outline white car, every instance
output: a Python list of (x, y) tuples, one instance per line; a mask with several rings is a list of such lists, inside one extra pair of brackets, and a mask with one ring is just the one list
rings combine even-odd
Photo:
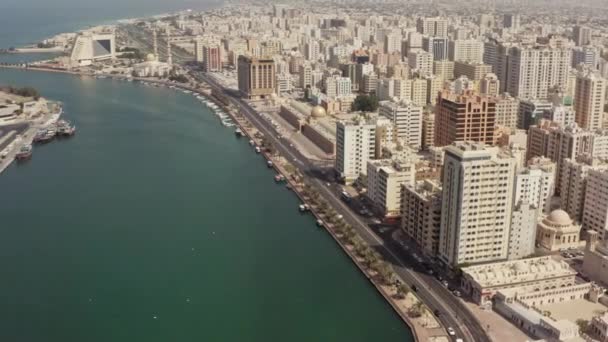
[(455, 334), (456, 334), (454, 329), (452, 327), (448, 327), (447, 330), (448, 334), (451, 336), (455, 336)]

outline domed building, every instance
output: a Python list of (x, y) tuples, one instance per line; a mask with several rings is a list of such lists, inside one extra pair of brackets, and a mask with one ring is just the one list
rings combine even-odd
[(311, 111), (310, 116), (313, 118), (318, 118), (325, 117), (327, 114), (325, 108), (319, 105), (313, 107)]
[(550, 251), (556, 251), (566, 249), (573, 247), (579, 247), (580, 243), (579, 244), (581, 226), (575, 224), (568, 214), (568, 213), (560, 209), (556, 209), (546, 216), (538, 223), (537, 228), (536, 242), (542, 247)]
[(160, 62), (155, 54), (149, 53), (151, 54), (146, 55), (145, 61), (134, 65), (133, 69), (135, 76), (142, 77), (148, 77), (157, 76), (155, 77), (165, 76), (169, 73), (171, 69), (171, 65), (164, 62)]

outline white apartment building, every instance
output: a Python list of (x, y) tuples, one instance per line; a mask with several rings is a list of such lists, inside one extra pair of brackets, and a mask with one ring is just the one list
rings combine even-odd
[(324, 79), (324, 85), (325, 91), (327, 96), (331, 98), (339, 98), (350, 95), (352, 92), (352, 86), (350, 78), (346, 77), (336, 76), (332, 76)]
[(399, 217), (401, 214), (402, 190), (401, 192), (402, 185), (413, 184), (415, 179), (415, 159), (403, 160), (396, 160), (385, 159), (381, 160), (370, 160), (367, 164), (367, 192), (366, 196), (371, 200), (377, 210), (385, 217)]
[(428, 36), (447, 37), (448, 23), (447, 19), (439, 17), (430, 17), (428, 18), (418, 18), (416, 25), (417, 32)]
[(401, 34), (395, 33), (394, 32), (386, 35), (384, 41), (384, 52), (388, 54), (395, 52), (401, 53), (402, 51), (402, 38)]
[(580, 127), (593, 130), (602, 128), (604, 116), (604, 108), (606, 97), (606, 80), (597, 73), (588, 70), (577, 74), (575, 91), (574, 104), (575, 120)]
[(509, 233), (512, 208), (515, 167), (515, 159), (501, 153), (497, 148), (488, 148), (482, 144), (472, 143), (456, 143), (445, 148), (445, 156), (443, 174), (443, 191), (441, 217), (440, 258), (446, 263), (454, 266), (464, 263), (479, 263), (506, 260), (508, 252)]
[(516, 98), (509, 95), (506, 93), (496, 98), (496, 111), (495, 122), (497, 126), (507, 127), (513, 129), (513, 130), (517, 128), (517, 124), (519, 112), (520, 101)]
[(518, 170), (515, 177), (514, 204), (524, 202), (534, 206), (540, 212), (547, 214), (551, 211), (551, 199), (554, 194), (555, 188), (555, 183), (556, 165), (552, 162), (547, 163), (530, 165), (526, 168)]
[(449, 59), (452, 61), (456, 61), (469, 63), (474, 64), (482, 64), (483, 62), (484, 45), (481, 41), (473, 39), (459, 40), (458, 39), (449, 42)]
[(511, 216), (511, 225), (509, 233), (509, 239), (507, 259), (510, 260), (517, 260), (529, 256), (535, 252), (536, 231), (538, 213), (538, 209), (535, 206), (525, 202), (515, 202)]
[(361, 120), (350, 122), (338, 121), (336, 125), (336, 153), (335, 170), (346, 183), (351, 183), (357, 179), (361, 174), (367, 174), (367, 161), (375, 157), (376, 127), (375, 123), (367, 122)]
[(281, 73), (276, 75), (276, 89), (277, 95), (282, 96), (292, 91), (292, 77), (290, 74), (286, 73)]
[(380, 101), (379, 114), (391, 120), (395, 128), (397, 138), (401, 139), (409, 146), (416, 150), (421, 149), (422, 129), (422, 107), (418, 106), (407, 100), (403, 100), (398, 103), (387, 101)]
[(590, 170), (588, 174), (585, 194), (584, 207), (582, 218), (582, 229), (596, 231), (601, 239), (605, 238), (608, 227), (608, 170)]
[(408, 52), (407, 58), (408, 60), (408, 64), (410, 68), (416, 71), (421, 75), (431, 75), (433, 71), (433, 60), (434, 62), (433, 54), (429, 52), (419, 49)]
[(442, 78), (444, 80), (450, 80), (454, 78), (454, 61), (446, 60), (435, 60), (433, 63), (433, 74), (437, 76)]
[(548, 88), (558, 85), (564, 89), (567, 88), (571, 59), (571, 50), (567, 48), (514, 47), (509, 50), (507, 71), (506, 76), (506, 89), (511, 95), (525, 99), (546, 99), (548, 95)]
[(497, 76), (493, 73), (487, 73), (480, 81), (480, 94), (497, 97), (500, 93), (500, 82)]
[(579, 156), (578, 160), (568, 158), (563, 161), (561, 171), (560, 191), (561, 207), (569, 214), (571, 218), (577, 222), (581, 222), (583, 215), (586, 188), (587, 184), (587, 179), (590, 170), (608, 170), (608, 164), (597, 159), (593, 160)]

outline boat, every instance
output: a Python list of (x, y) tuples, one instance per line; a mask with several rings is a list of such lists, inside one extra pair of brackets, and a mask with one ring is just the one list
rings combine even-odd
[(309, 206), (306, 204), (302, 204), (298, 206), (300, 207), (299, 208), (300, 212), (304, 212), (309, 211)]
[(238, 127), (235, 131), (235, 134), (240, 137), (241, 136), (243, 136), (244, 135), (241, 129), (239, 128)]
[(15, 159), (20, 160), (24, 160), (29, 159), (32, 155), (32, 146), (29, 144), (22, 146), (18, 152), (15, 156)]
[(252, 146), (256, 145), (254, 144), (256, 143), (252, 140), (249, 140), (249, 144)]
[(324, 225), (322, 220), (318, 219), (316, 222), (317, 226), (322, 227), (324, 226), (322, 225)]
[(269, 168), (273, 167), (273, 162), (269, 160), (267, 161), (267, 165)]
[(51, 140), (55, 135), (55, 131), (53, 130), (42, 129), (37, 132), (33, 140), (34, 142), (39, 143), (45, 143)]
[(260, 148), (256, 146), (255, 149), (256, 153), (260, 153), (261, 151), (261, 149)]

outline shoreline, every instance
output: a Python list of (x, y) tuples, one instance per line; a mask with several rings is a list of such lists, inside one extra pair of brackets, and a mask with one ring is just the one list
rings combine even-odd
[[(177, 89), (181, 89), (199, 92), (222, 108), (230, 117), (238, 128), (245, 134), (245, 137), (256, 142), (256, 146), (260, 145), (258, 140), (251, 131), (255, 129), (251, 123), (244, 117), (240, 117), (233, 112), (234, 110), (228, 106), (211, 92), (207, 93), (199, 89), (193, 88), (177, 82), (173, 83), (168, 81), (120, 75), (98, 75), (90, 73), (43, 67), (38, 67), (15, 65), (6, 65), (0, 64), (0, 68), (44, 72), (60, 73), (79, 76), (88, 76), (92, 77), (101, 76), (112, 79), (140, 81), (168, 86), (172, 86)], [(314, 218), (323, 222), (323, 227), (359, 270), (376, 289), (376, 290), (392, 308), (393, 310), (407, 326), (411, 333), (415, 342), (422, 342), (428, 340), (420, 337), (427, 335), (426, 328), (415, 322), (404, 312), (400, 309), (398, 304), (363, 264), (353, 252), (337, 235), (324, 215), (320, 214), (316, 209), (311, 206), (310, 212)], [(301, 202), (305, 204), (310, 204), (303, 193), (300, 185), (295, 181), (290, 173), (280, 166), (283, 162), (293, 166), (290, 162), (281, 160), (281, 157), (274, 157), (264, 150), (260, 154), (268, 161), (272, 161), (272, 168), (284, 177), (291, 188)], [(415, 296), (417, 300), (422, 302), (412, 291), (411, 295)], [(207, 87), (211, 88), (210, 84), (203, 82)]]

